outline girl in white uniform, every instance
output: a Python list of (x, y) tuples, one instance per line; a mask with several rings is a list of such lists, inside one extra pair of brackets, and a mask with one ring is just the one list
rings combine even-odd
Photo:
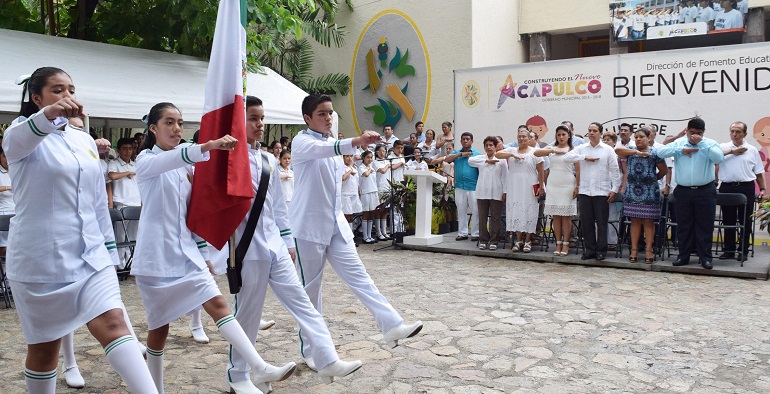
[[(6, 155), (0, 147), (0, 215), (13, 215), (15, 212), (15, 204), (13, 201), (13, 194), (11, 182), (11, 178), (8, 171), (8, 164)], [(5, 256), (6, 252), (8, 232), (2, 231), (4, 232), (0, 232), (0, 255)]]
[(278, 169), (280, 176), (284, 197), (287, 205), (291, 202), (294, 190), (294, 174), (291, 168), (291, 154), (289, 150), (284, 150), (280, 153), (279, 160), (280, 165)]
[(362, 235), (364, 244), (372, 244), (377, 242), (372, 236), (372, 224), (376, 208), (379, 203), (376, 174), (376, 170), (372, 167), (373, 159), (373, 155), (371, 151), (364, 151), (361, 155), (362, 159), (362, 163), (358, 170), (361, 175), (359, 186), (361, 204), (362, 204)]
[(113, 230), (108, 210), (104, 179), (99, 162), (97, 143), (103, 148), (109, 148), (109, 141), (95, 140), (81, 130), (68, 127), (67, 117), (82, 116), (83, 106), (75, 99), (73, 82), (67, 73), (57, 68), (44, 67), (35, 71), (25, 84), (20, 115), (5, 132), (3, 146), (7, 156), (16, 206), (16, 215), (11, 221), (7, 259), (8, 274), (28, 351), (25, 374), (28, 393), (54, 393), (56, 384), (56, 369), (61, 338), (84, 324), (104, 348), (109, 362), (134, 393), (155, 393), (156, 389), (140, 352), (124, 321), (118, 281), (112, 266), (118, 262)]
[(353, 222), (355, 214), (362, 212), (361, 202), (359, 198), (359, 175), (358, 170), (354, 164), (352, 155), (344, 155), (343, 160), (345, 165), (345, 169), (342, 176), (342, 211), (351, 228), (351, 231), (354, 231)]
[(215, 149), (231, 151), (238, 141), (229, 135), (201, 144), (180, 144), (183, 123), (180, 111), (172, 103), (160, 103), (153, 106), (147, 117), (148, 127), (143, 149), (136, 160), (138, 184), (143, 204), (135, 253), (135, 262), (130, 273), (136, 276), (136, 283), (143, 300), (148, 323), (147, 362), (158, 392), (163, 392), (163, 353), (170, 323), (201, 305), (214, 320), (221, 334), (246, 360), (253, 369), (270, 373), (281, 370), (264, 362), (232, 314), (213, 277), (213, 268), (208, 260), (207, 243), (188, 229), (186, 219), (193, 178), (192, 163), (208, 160), (208, 151)]
[[(360, 361), (343, 361), (339, 359), (327, 327), (321, 315), (314, 308), (299, 281), (294, 264), (296, 258), (293, 240), (289, 226), (287, 207), (285, 203), (276, 161), (271, 155), (263, 153), (254, 146), (262, 137), (264, 129), (264, 111), (261, 100), (252, 96), (247, 96), (247, 134), (252, 183), (256, 195), (259, 189), (263, 166), (263, 157), (267, 157), (271, 172), (262, 211), (243, 262), (242, 275), (243, 281), (241, 290), (233, 299), (236, 319), (244, 328), (251, 342), (256, 341), (268, 283), (280, 301), (298, 322), (300, 329), (306, 336), (314, 350), (313, 355), (306, 358), (306, 363), (316, 369), (328, 384), (337, 376), (345, 376), (362, 367)], [(227, 382), (239, 392), (253, 392), (255, 386), (249, 378), (250, 370), (243, 357), (231, 349), (226, 374)], [(253, 371), (253, 380), (257, 388), (266, 393), (271, 390), (269, 377), (258, 371)], [(236, 239), (241, 240), (250, 212), (243, 220), (236, 232)], [(297, 366), (292, 362), (286, 365), (293, 368)]]
[[(390, 191), (391, 166), (390, 162), (386, 159), (386, 145), (382, 144), (377, 146), (375, 150), (375, 155), (376, 157), (373, 166), (376, 171), (376, 174), (379, 197), (382, 198), (385, 192)], [(382, 241), (386, 241), (390, 239), (390, 235), (386, 232), (387, 222), (387, 210), (381, 207), (375, 214), (375, 228), (377, 232), (377, 240)]]

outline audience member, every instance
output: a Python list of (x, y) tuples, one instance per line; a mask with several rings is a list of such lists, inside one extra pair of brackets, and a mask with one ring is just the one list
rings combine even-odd
[(485, 155), (471, 156), (468, 161), (469, 166), (478, 168), (479, 174), (477, 184), (476, 196), (478, 216), (479, 240), (479, 249), (485, 249), (496, 250), (499, 237), (501, 220), (503, 212), (503, 206), (505, 199), (505, 190), (508, 168), (506, 161), (495, 157), (497, 141), (497, 137), (489, 136), (483, 140)]
[(468, 210), (470, 209), (471, 216), (470, 223), (470, 233), (472, 241), (477, 241), (479, 232), (477, 216), (478, 214), (475, 193), (479, 172), (477, 168), (471, 167), (468, 163), (469, 157), (482, 154), (472, 147), (473, 141), (473, 134), (469, 132), (464, 132), (461, 136), (461, 149), (452, 151), (443, 161), (454, 164), (455, 178), (454, 186), (455, 188), (455, 203), (457, 207), (458, 226), (458, 235), (455, 240), (468, 240)]

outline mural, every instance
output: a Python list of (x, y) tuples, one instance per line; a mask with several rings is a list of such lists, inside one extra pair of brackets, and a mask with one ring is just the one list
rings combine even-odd
[(367, 129), (380, 130), (386, 124), (392, 126), (399, 137), (410, 131), (414, 123), (425, 119), (428, 112), (430, 92), (430, 69), (428, 53), (421, 35), (413, 21), (405, 14), (396, 10), (386, 10), (373, 17), (363, 30), (356, 45), (351, 72), (351, 81), (352, 87), (350, 97), (354, 123), (358, 132)]

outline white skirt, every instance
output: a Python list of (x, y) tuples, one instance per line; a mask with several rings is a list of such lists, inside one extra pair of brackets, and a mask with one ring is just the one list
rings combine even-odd
[(342, 203), (342, 210), (343, 214), (347, 215), (351, 215), (362, 212), (362, 204), (360, 200), (358, 195), (341, 195)]
[(360, 199), (361, 204), (363, 212), (367, 212), (374, 211), (379, 204), (378, 192), (370, 192), (361, 194)]
[(153, 330), (168, 324), (191, 312), (207, 301), (221, 294), (211, 273), (206, 269), (200, 269), (189, 259), (186, 263), (186, 274), (182, 277), (160, 277), (136, 275), (136, 283), (144, 304), (147, 319), (148, 329)]
[(114, 266), (110, 265), (76, 282), (66, 283), (34, 283), (9, 280), (13, 293), (24, 337), (27, 344), (36, 344), (54, 341), (79, 328), (105, 312), (122, 307), (119, 284)]

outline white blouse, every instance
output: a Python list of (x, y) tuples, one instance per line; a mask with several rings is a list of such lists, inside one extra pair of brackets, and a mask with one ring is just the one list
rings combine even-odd
[(140, 153), (136, 160), (137, 172), (136, 176), (143, 204), (139, 224), (135, 254), (130, 274), (161, 277), (183, 277), (186, 272), (185, 261), (189, 260), (202, 269), (207, 269), (205, 261), (208, 257), (207, 242), (189, 230), (186, 223), (193, 179), (193, 163), (209, 160), (208, 152), (202, 154), (200, 145), (186, 143), (179, 145), (172, 150), (165, 151), (156, 145), (153, 149), (147, 149)]
[(505, 192), (506, 182), (507, 184), (508, 166), (507, 161), (500, 159), (494, 164), (490, 164), (486, 163), (487, 158), (486, 154), (469, 157), (468, 164), (479, 169), (479, 175), (476, 188), (476, 198), (481, 199), (502, 200), (502, 196)]
[(28, 118), (19, 117), (4, 133), (3, 146), (9, 165), (16, 215), (11, 221), (8, 244), (7, 260), (8, 278), (15, 281), (46, 283), (74, 282), (106, 267), (119, 264), (113, 229), (107, 205), (106, 189), (95, 142), (89, 134), (68, 125), (66, 118), (61, 117), (49, 122), (42, 110)]
[[(368, 167), (362, 164), (358, 169), (359, 175), (360, 173), (359, 188), (360, 194), (364, 194), (378, 191), (376, 169), (371, 165)], [(372, 171), (368, 176), (364, 174), (371, 169)]]

